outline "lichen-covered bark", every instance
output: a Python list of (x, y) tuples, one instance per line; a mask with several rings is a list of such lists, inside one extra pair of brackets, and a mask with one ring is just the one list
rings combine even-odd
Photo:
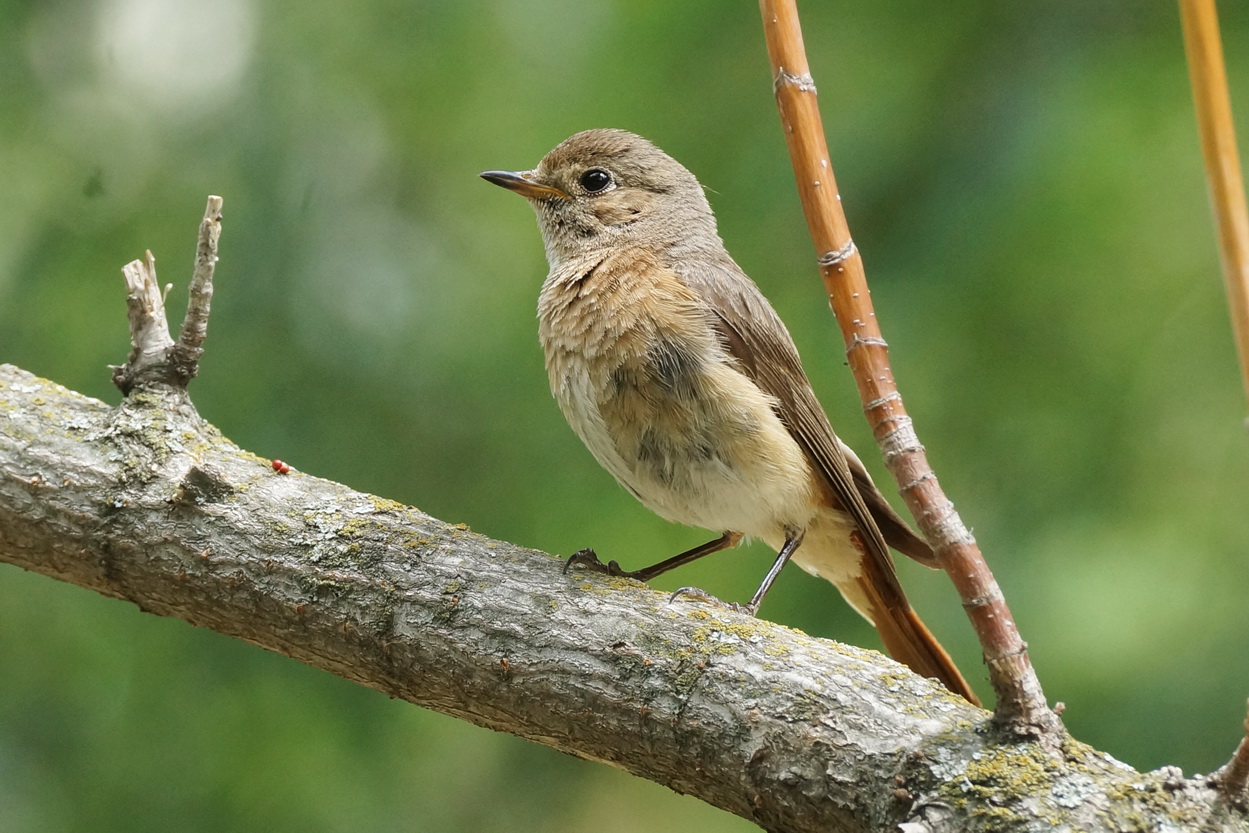
[(276, 474), (268, 461), (239, 449), (198, 417), (183, 391), (140, 385), (115, 409), (9, 366), (0, 366), (0, 560), (252, 642), (408, 701), (636, 773), (780, 831), (1249, 830), (1246, 816), (1225, 806), (1203, 779), (1186, 780), (1168, 769), (1144, 775), (1070, 740), (1057, 753), (993, 736), (988, 715), (874, 652), (851, 648), (689, 599), (673, 601), (633, 581), (563, 570), (561, 560), (440, 522), (417, 510), (300, 473)]

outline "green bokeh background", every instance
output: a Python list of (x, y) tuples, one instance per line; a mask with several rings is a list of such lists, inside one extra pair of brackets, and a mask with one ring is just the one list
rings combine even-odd
[[(757, 9), (752, 3), (541, 0), (333, 3), (322, 0), (0, 0), (0, 359), (115, 404), (107, 368), (128, 352), (120, 266), (151, 247), (179, 310), (206, 194), (224, 195), (226, 219), (207, 354), (191, 392), (202, 414), (243, 447), (501, 538), (563, 554), (586, 545), (636, 567), (707, 538), (652, 517), (599, 469), (565, 425), (547, 391), (533, 315), (544, 259), (531, 213), (522, 201), (475, 178), (480, 169), (531, 167), (555, 142), (584, 127), (623, 126), (648, 136), (689, 166), (709, 189), (727, 245), (787, 320), (834, 423), (880, 472), (819, 286), (775, 111)], [(1012, 605), (1050, 699), (1064, 701), (1074, 735), (1137, 767), (1209, 772), (1234, 748), (1249, 687), (1249, 518), (1249, 450), (1174, 3), (806, 2), (806, 37), (847, 212), (866, 261), (897, 376), (942, 481), (981, 542)], [(648, 831), (751, 830), (752, 825), (647, 782), (403, 704), (276, 655), (0, 564), (0, 830), (10, 833), (76, 831)], [(875, 636), (824, 584), (794, 569), (783, 574), (762, 615), (813, 633), (875, 647)], [(976, 644), (943, 577), (902, 565), (916, 605), (985, 692)], [(696, 584), (729, 599), (749, 595), (769, 558), (753, 546), (687, 568), (657, 585)], [(1235, 108), (1249, 118), (1249, 3), (1224, 3), (1223, 22)]]

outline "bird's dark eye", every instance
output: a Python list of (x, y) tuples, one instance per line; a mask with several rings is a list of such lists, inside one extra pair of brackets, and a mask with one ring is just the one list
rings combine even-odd
[(613, 182), (612, 175), (603, 169), (595, 168), (591, 168), (582, 173), (579, 178), (580, 185), (589, 193), (596, 193), (601, 192), (608, 188)]

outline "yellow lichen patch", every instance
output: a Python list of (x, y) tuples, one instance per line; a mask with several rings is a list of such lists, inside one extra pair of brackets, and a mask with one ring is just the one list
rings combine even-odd
[(375, 526), (366, 519), (357, 517), (346, 521), (337, 533), (343, 537), (359, 537), (367, 527)]
[[(1062, 765), (1039, 744), (1018, 743), (1014, 744), (993, 744), (974, 754), (961, 775), (943, 783), (938, 790), (941, 797), (952, 804), (965, 806), (973, 817), (1005, 825), (1020, 823), (1028, 818), (1020, 808), (1001, 804), (1001, 797), (1037, 795), (1047, 793), (1061, 773)], [(1060, 816), (1050, 820), (1055, 826), (1063, 822)]]
[[(252, 452), (235, 447), (227, 449), (232, 455), (241, 460), (258, 464), (266, 469), (271, 468), (271, 460), (260, 456)], [(220, 436), (218, 431), (218, 437), (223, 440)]]
[(399, 512), (407, 508), (405, 505), (393, 500), (380, 497), (373, 495), (366, 495), (372, 505), (375, 511), (382, 512), (392, 511)]

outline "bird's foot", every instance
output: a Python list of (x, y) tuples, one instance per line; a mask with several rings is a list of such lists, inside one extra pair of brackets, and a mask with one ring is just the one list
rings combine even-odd
[(669, 596), (669, 604), (680, 596), (690, 596), (712, 604), (728, 608), (732, 610), (752, 616), (756, 616), (758, 604), (744, 604), (733, 602), (725, 602), (697, 587), (688, 586), (677, 589)]
[(563, 568), (565, 575), (574, 564), (611, 576), (626, 577), (630, 574), (622, 570), (616, 561), (612, 560), (605, 564), (599, 559), (596, 552), (591, 548), (585, 548), (575, 552), (569, 556)]

